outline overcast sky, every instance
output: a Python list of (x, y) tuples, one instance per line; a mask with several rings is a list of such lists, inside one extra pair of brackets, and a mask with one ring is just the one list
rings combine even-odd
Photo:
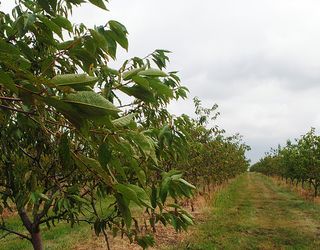
[(73, 20), (86, 23), (90, 26), (104, 24), (111, 19), (118, 20), (126, 26), (129, 32), (129, 53), (121, 52), (117, 59), (121, 60), (134, 56), (144, 56), (158, 48), (172, 50), (170, 70), (178, 70), (182, 79), (182, 83), (190, 89), (190, 100), (171, 105), (170, 110), (177, 114), (186, 113), (191, 115), (193, 111), (192, 97), (197, 96), (208, 106), (218, 103), (221, 114), (218, 124), (231, 134), (238, 132), (243, 135), (245, 142), (253, 148), (248, 156), (254, 162), (263, 156), (264, 152), (289, 138), (295, 138), (306, 132), (312, 126), (318, 128), (320, 123), (320, 0), (198, 0), (110, 0), (109, 12), (102, 11), (87, 5), (75, 11)]

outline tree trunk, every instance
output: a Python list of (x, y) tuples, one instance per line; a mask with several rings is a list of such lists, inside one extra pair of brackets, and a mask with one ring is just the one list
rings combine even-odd
[(40, 231), (38, 227), (34, 232), (33, 231), (31, 235), (32, 237), (32, 243), (34, 250), (43, 250), (43, 247)]

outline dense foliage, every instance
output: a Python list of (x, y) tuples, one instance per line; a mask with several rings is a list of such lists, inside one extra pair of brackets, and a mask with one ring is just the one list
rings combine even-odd
[(314, 127), (309, 132), (292, 142), (288, 140), (284, 147), (280, 147), (276, 150), (273, 150), (269, 153), (257, 163), (250, 167), (250, 171), (260, 172), (267, 175), (281, 176), (281, 177), (296, 183), (297, 186), (300, 182), (303, 187), (306, 182), (310, 184), (314, 189), (314, 195), (317, 196), (320, 183), (320, 136), (316, 135)]
[[(0, 212), (7, 211), (17, 212), (28, 233), (14, 231), (2, 216), (0, 230), (30, 241), (35, 249), (43, 249), (40, 230), (44, 226), (51, 227), (60, 222), (93, 224), (96, 234), (102, 234), (108, 239), (107, 231), (112, 231), (114, 235), (121, 234), (138, 243), (144, 248), (153, 244), (153, 239), (149, 232), (142, 232), (139, 219), (132, 213), (132, 207), (139, 207), (149, 215), (149, 222), (152, 227), (158, 222), (171, 225), (178, 231), (194, 223), (192, 216), (179, 206), (179, 199), (192, 196), (195, 187), (182, 177), (186, 172), (186, 179), (195, 184), (205, 181), (219, 183), (246, 170), (248, 164), (244, 156), (247, 146), (242, 144), (239, 136), (223, 137), (223, 131), (206, 128), (211, 111), (202, 108), (196, 99), (196, 112), (200, 118), (194, 120), (187, 116), (174, 117), (165, 108), (170, 101), (186, 97), (187, 89), (181, 85), (176, 72), (165, 72), (169, 51), (157, 50), (144, 58), (135, 57), (124, 62), (119, 69), (109, 68), (109, 60), (115, 60), (118, 46), (128, 50), (127, 29), (117, 21), (111, 20), (100, 26), (89, 28), (83, 24), (75, 25), (68, 20), (73, 8), (86, 1), (82, 0), (44, 1), (19, 0), (11, 14), (0, 12), (0, 159)], [(99, 0), (88, 0), (93, 4), (105, 10), (107, 1)]]

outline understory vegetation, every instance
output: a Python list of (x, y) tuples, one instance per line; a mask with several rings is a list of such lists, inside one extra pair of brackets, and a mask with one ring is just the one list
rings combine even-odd
[[(189, 199), (201, 188), (204, 192), (213, 185), (217, 185), (246, 171), (249, 165), (244, 153), (250, 148), (244, 144), (240, 135), (227, 136), (224, 130), (212, 124), (218, 116), (217, 105), (210, 108), (203, 107), (199, 99), (194, 98), (195, 110), (194, 118), (186, 115), (176, 116), (168, 112), (167, 106), (171, 101), (187, 98), (188, 89), (181, 85), (177, 71), (167, 71), (169, 51), (159, 49), (142, 58), (136, 57), (123, 61), (121, 68), (114, 69), (110, 65), (116, 58), (118, 48), (128, 50), (128, 32), (124, 25), (112, 19), (98, 26), (88, 27), (84, 24), (74, 24), (68, 21), (73, 9), (86, 2), (106, 10), (107, 0), (51, 0), (18, 0), (11, 13), (0, 12), (0, 215), (0, 240), (12, 234), (17, 237), (17, 242), (23, 239), (37, 249), (44, 249), (46, 245), (41, 232), (53, 229), (60, 223), (70, 223), (70, 229), (84, 223), (91, 225), (97, 235), (103, 235), (108, 245), (110, 235), (125, 237), (145, 248), (154, 244), (153, 234), (157, 223), (173, 226), (176, 231), (186, 230), (195, 220), (180, 204), (180, 200)], [(146, 221), (139, 220), (133, 210), (138, 207), (147, 217)], [(141, 231), (141, 223), (147, 223), (152, 230)]]

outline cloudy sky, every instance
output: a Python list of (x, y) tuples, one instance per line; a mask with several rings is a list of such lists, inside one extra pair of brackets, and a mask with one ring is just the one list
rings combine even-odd
[[(217, 102), (221, 114), (218, 123), (231, 134), (238, 132), (243, 135), (246, 143), (252, 147), (252, 151), (247, 155), (255, 162), (271, 147), (276, 147), (278, 143), (284, 143), (287, 138), (295, 138), (304, 133), (312, 126), (317, 128), (320, 123), (320, 1), (316, 0), (199, 0), (111, 0), (109, 5), (110, 13), (86, 6), (75, 11), (73, 20), (86, 23), (90, 26), (104, 24), (111, 19), (118, 20), (126, 26), (130, 34), (129, 39), (129, 53), (121, 52), (118, 57), (119, 61), (134, 56), (144, 56), (158, 48), (172, 50), (170, 70), (179, 70), (183, 84), (190, 89), (190, 97), (199, 96), (208, 107)], [(193, 111), (192, 104), (191, 100), (172, 104), (169, 109), (176, 114), (186, 113), (191, 115)]]

